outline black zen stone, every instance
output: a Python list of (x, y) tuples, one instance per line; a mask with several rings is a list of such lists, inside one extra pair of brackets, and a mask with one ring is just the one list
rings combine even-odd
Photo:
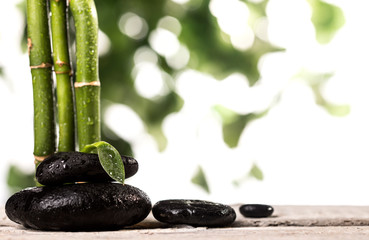
[(151, 207), (151, 203), (149, 197), (141, 190), (132, 186), (115, 183), (86, 183), (84, 184), (73, 184), (58, 186), (35, 187), (26, 189), (12, 195), (8, 200), (5, 207), (6, 213), (9, 219), (26, 227), (42, 230), (65, 230), (69, 231), (94, 230), (112, 230), (135, 224), (143, 220), (150, 213)]
[(245, 205), (241, 205), (239, 209), (240, 213), (245, 217), (256, 218), (260, 218), (267, 217), (271, 216), (274, 210), (272, 206), (261, 204), (243, 204)]
[(207, 227), (220, 227), (229, 225), (235, 221), (236, 214), (233, 208), (229, 206), (217, 203), (207, 201), (197, 200), (189, 200), (179, 199), (177, 200), (165, 200), (157, 202), (153, 207), (152, 211), (153, 215), (158, 221), (171, 224), (185, 224), (194, 226), (198, 227), (202, 226)]
[[(59, 185), (64, 183), (83, 182), (103, 182), (114, 181), (104, 170), (101, 165), (97, 154), (84, 153), (80, 152), (58, 152), (45, 159), (36, 169), (36, 178), (38, 182), (44, 185)], [(138, 162), (132, 157), (121, 156), (122, 158), (125, 169), (125, 177), (128, 178), (134, 175), (138, 170)]]

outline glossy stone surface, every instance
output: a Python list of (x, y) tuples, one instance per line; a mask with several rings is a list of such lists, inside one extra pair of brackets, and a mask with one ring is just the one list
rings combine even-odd
[[(64, 183), (85, 182), (102, 182), (115, 181), (105, 172), (100, 163), (97, 154), (84, 153), (78, 152), (58, 152), (45, 159), (36, 169), (36, 178), (38, 182), (44, 185), (59, 185)], [(122, 156), (122, 160), (125, 168), (125, 177), (128, 178), (134, 175), (138, 170), (138, 163), (134, 158), (130, 157)]]
[(171, 200), (165, 200), (157, 202), (153, 207), (152, 211), (153, 215), (158, 221), (171, 224), (186, 224), (194, 226), (215, 227), (220, 227), (229, 225), (235, 221), (236, 214), (233, 208), (229, 206), (218, 203), (208, 202), (210, 201), (177, 199)]
[(243, 204), (245, 205), (241, 205), (239, 208), (240, 213), (245, 217), (256, 218), (260, 218), (267, 217), (271, 216), (274, 210), (272, 206), (268, 205), (260, 204)]
[(7, 202), (5, 208), (6, 213), (9, 219), (26, 227), (43, 230), (66, 230), (70, 231), (93, 230), (111, 230), (133, 225), (145, 219), (151, 209), (151, 203), (149, 197), (141, 190), (132, 186), (115, 183), (86, 183), (84, 184), (74, 184), (58, 186), (35, 187), (26, 189), (19, 192), (10, 197)]

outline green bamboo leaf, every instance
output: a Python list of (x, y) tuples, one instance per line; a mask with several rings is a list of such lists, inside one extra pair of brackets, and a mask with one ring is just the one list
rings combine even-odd
[(103, 168), (111, 178), (123, 184), (124, 184), (125, 176), (125, 172), (123, 162), (119, 153), (113, 146), (108, 143), (103, 141), (99, 141), (89, 145), (86, 145), (82, 150), (82, 152), (84, 152), (88, 153), (97, 150), (97, 155), (98, 153), (99, 160)]

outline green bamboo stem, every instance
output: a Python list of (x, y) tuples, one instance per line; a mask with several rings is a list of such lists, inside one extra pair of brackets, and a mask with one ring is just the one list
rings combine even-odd
[(28, 48), (31, 72), (32, 76), (34, 109), (34, 153), (36, 166), (47, 156), (55, 152), (55, 138), (54, 107), (52, 72), (52, 61), (48, 22), (47, 0), (27, 0)]
[(56, 75), (57, 89), (57, 102), (58, 108), (59, 130), (59, 134), (58, 151), (66, 152), (75, 150), (74, 118), (74, 114), (73, 91), (71, 81), (71, 72), (68, 43), (67, 28), (67, 14), (66, 10), (67, 4), (67, 0), (50, 0), (51, 17), (51, 21), (52, 43), (53, 47), (54, 69)]
[(79, 149), (82, 150), (86, 145), (100, 141), (101, 137), (100, 120), (100, 85), (98, 73), (98, 53), (97, 49), (98, 33), (98, 24), (96, 8), (93, 0), (70, 0), (70, 7), (74, 20), (76, 32), (76, 62), (77, 66), (76, 73), (75, 89), (76, 101), (77, 127), (77, 132)]

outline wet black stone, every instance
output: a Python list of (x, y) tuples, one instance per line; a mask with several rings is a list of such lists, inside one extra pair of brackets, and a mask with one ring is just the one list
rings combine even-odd
[(245, 217), (256, 218), (260, 218), (267, 217), (271, 216), (274, 210), (272, 206), (268, 205), (260, 204), (243, 204), (245, 205), (241, 205), (239, 209), (240, 213)]
[(58, 186), (35, 187), (26, 189), (19, 192), (10, 197), (7, 202), (5, 208), (6, 213), (10, 220), (30, 228), (44, 230), (66, 230), (70, 231), (93, 230), (112, 230), (135, 224), (143, 220), (149, 213), (151, 209), (151, 203), (149, 197), (141, 190), (132, 186), (115, 183), (87, 183), (83, 184), (74, 184)]
[(229, 206), (217, 203), (207, 201), (197, 200), (192, 200), (177, 199), (173, 200), (165, 200), (157, 202), (153, 207), (152, 211), (153, 215), (158, 221), (171, 224), (186, 224), (198, 227), (202, 226), (207, 227), (220, 227), (229, 225), (235, 221), (236, 214), (233, 208)]
[[(44, 185), (59, 185), (64, 183), (83, 182), (102, 182), (115, 181), (105, 172), (100, 163), (97, 154), (84, 153), (78, 152), (58, 152), (45, 159), (36, 169), (36, 178), (38, 182)], [(123, 163), (125, 167), (125, 177), (128, 178), (134, 175), (138, 170), (138, 163), (133, 157), (122, 156)]]

